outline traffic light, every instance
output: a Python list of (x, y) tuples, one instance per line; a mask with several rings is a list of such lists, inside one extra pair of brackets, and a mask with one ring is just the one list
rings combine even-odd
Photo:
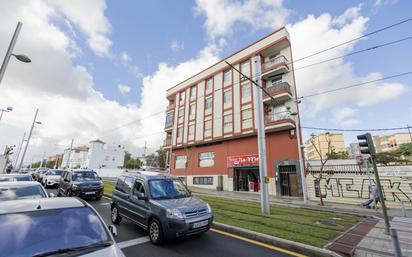
[(374, 156), (376, 153), (374, 145), (371, 134), (370, 133), (366, 133), (366, 134), (356, 136), (359, 141), (360, 153), (362, 154), (366, 154)]

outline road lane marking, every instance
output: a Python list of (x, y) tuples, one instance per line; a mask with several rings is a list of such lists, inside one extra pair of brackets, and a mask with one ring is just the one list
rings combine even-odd
[(307, 257), (307, 256), (281, 248), (271, 245), (256, 241), (251, 239), (236, 235), (223, 231), (212, 228), (210, 230), (217, 233), (227, 236), (231, 237), (247, 242), (257, 245), (273, 250), (284, 253), (294, 256), (299, 257)]
[(103, 206), (107, 205), (110, 205), (110, 202), (105, 202), (103, 203), (98, 204)]
[(121, 248), (121, 249), (136, 245), (148, 242), (150, 240), (148, 236), (143, 236), (145, 237), (142, 237), (130, 240), (124, 241), (116, 244)]

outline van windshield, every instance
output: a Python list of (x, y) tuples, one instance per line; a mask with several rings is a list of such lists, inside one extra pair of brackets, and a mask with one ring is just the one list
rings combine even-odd
[(84, 171), (82, 172), (77, 172), (73, 173), (72, 177), (73, 181), (84, 181), (95, 180), (99, 180), (98, 174), (92, 171)]
[(179, 179), (159, 179), (157, 180), (150, 180), (149, 183), (151, 198), (154, 199), (171, 199), (188, 197), (191, 195), (190, 194), (187, 189)]

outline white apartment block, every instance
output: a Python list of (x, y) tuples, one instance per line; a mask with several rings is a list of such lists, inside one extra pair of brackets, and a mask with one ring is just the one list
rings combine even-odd
[(397, 150), (401, 144), (410, 143), (412, 142), (412, 136), (410, 133), (406, 132), (398, 132), (396, 133), (384, 135), (376, 135), (373, 137), (375, 146), (377, 152), (386, 152), (390, 151)]

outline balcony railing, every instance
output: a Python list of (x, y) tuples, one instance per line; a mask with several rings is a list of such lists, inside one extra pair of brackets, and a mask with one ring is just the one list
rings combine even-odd
[(290, 116), (288, 112), (284, 112), (286, 113), (279, 113), (269, 114), (265, 115), (265, 121), (266, 123), (270, 123), (283, 120), (290, 119)]
[(173, 110), (174, 110), (175, 106), (175, 104), (171, 104), (167, 106), (166, 111), (167, 112)]
[(174, 124), (173, 119), (169, 121), (166, 121), (165, 124), (165, 128), (167, 129), (168, 128), (172, 128), (173, 124)]
[(286, 90), (290, 93), (291, 92), (291, 88), (288, 82), (282, 82), (277, 84), (267, 86), (266, 89), (267, 92), (272, 95), (277, 94), (275, 93), (279, 91)]
[(275, 58), (271, 59), (263, 64), (263, 73), (264, 73), (281, 65), (282, 64), (286, 66), (288, 61), (285, 56), (282, 55)]

